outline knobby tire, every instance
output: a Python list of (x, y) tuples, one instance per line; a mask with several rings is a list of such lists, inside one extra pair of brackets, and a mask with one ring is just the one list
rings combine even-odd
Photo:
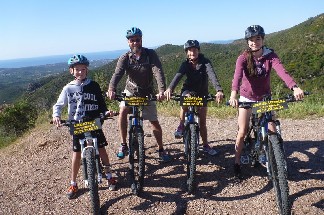
[[(130, 164), (131, 189), (132, 189), (133, 194), (137, 195), (138, 196), (141, 192), (143, 190), (145, 171), (145, 159), (144, 138), (144, 134), (143, 129), (139, 126), (133, 126), (130, 134), (131, 134), (129, 138), (130, 148), (129, 160)], [(137, 157), (137, 162), (135, 162), (135, 152)]]
[(87, 171), (89, 187), (90, 197), (91, 199), (92, 211), (94, 215), (100, 214), (100, 203), (98, 191), (98, 182), (96, 176), (96, 172), (95, 153), (95, 149), (90, 147), (86, 149), (85, 158), (86, 156), (87, 167)]
[(198, 149), (197, 144), (198, 146), (198, 138), (197, 125), (195, 124), (189, 124), (186, 129), (184, 138), (185, 144), (185, 154), (187, 162), (187, 185), (188, 193), (193, 193), (195, 186), (196, 178), (195, 180), (196, 169), (196, 165)]
[(287, 178), (287, 167), (284, 153), (282, 149), (283, 149), (282, 144), (279, 140), (278, 136), (276, 134), (272, 134), (268, 136), (269, 150), (269, 154), (268, 152), (269, 157), (271, 177), (275, 191), (277, 204), (280, 214), (285, 215), (291, 214), (291, 211), (289, 199), (289, 190)]

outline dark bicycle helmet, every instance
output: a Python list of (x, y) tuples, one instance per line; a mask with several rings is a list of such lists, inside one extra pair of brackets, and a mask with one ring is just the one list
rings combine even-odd
[(75, 55), (71, 57), (68, 61), (68, 64), (70, 68), (74, 66), (79, 64), (83, 64), (87, 66), (89, 66), (89, 62), (88, 60), (85, 56), (78, 54), (79, 55)]
[(133, 27), (129, 30), (127, 30), (126, 34), (126, 38), (129, 39), (129, 38), (134, 36), (138, 36), (142, 37), (142, 32), (139, 28), (135, 27)]
[(198, 48), (196, 49), (200, 50), (200, 45), (198, 41), (196, 40), (189, 40), (184, 44), (184, 48), (185, 52), (190, 48), (193, 47)]
[(259, 36), (257, 35), (264, 36), (265, 34), (264, 29), (259, 25), (252, 25), (248, 27), (245, 32), (245, 39), (248, 39), (254, 36)]

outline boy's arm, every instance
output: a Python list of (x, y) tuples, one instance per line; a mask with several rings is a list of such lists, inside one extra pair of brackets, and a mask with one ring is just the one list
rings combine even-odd
[(63, 107), (66, 106), (67, 102), (67, 96), (64, 89), (63, 89), (56, 103), (53, 107), (53, 116), (52, 114), (53, 119), (52, 120), (54, 125), (59, 126), (61, 125), (61, 115)]

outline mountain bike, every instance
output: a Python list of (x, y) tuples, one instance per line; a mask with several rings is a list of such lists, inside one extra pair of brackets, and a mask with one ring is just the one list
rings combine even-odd
[(152, 96), (142, 97), (132, 96), (128, 96), (124, 93), (121, 95), (115, 95), (115, 100), (122, 102), (123, 100), (125, 103), (125, 105), (131, 108), (132, 112), (129, 116), (128, 130), (129, 140), (129, 165), (130, 171), (131, 189), (133, 193), (138, 196), (142, 191), (144, 185), (145, 165), (145, 153), (144, 140), (143, 119), (142, 114), (143, 106), (148, 106), (150, 101), (156, 101), (156, 97)]
[(188, 107), (185, 115), (185, 119), (184, 126), (185, 126), (183, 134), (184, 152), (187, 165), (187, 179), (186, 181), (188, 193), (193, 193), (195, 188), (196, 180), (195, 176), (196, 172), (196, 163), (199, 151), (200, 130), (199, 125), (199, 120), (198, 107), (206, 107), (208, 101), (213, 101), (215, 97), (211, 95), (200, 97), (193, 96), (189, 97), (180, 95), (172, 95), (170, 99), (180, 102), (180, 106), (184, 106)]
[[(280, 120), (273, 120), (274, 111), (282, 110), (288, 108), (288, 102), (292, 102), (296, 101), (293, 95), (287, 95), (286, 98), (274, 100), (269, 96), (264, 97), (263, 101), (257, 102), (239, 102), (239, 106), (245, 108), (252, 108), (251, 122), (247, 133), (244, 139), (244, 146), (241, 157), (241, 164), (250, 164), (255, 167), (259, 164), (265, 165), (267, 169), (267, 178), (272, 181), (276, 196), (276, 200), (280, 215), (281, 214), (287, 215), (291, 213), (289, 198), (289, 190), (287, 177), (288, 171), (283, 142), (281, 135)], [(270, 122), (275, 123), (276, 131), (272, 133), (268, 128), (268, 123)], [(304, 95), (309, 95), (306, 91)]]
[(71, 135), (77, 135), (84, 134), (84, 138), (79, 140), (81, 148), (82, 169), (83, 173), (83, 179), (85, 187), (89, 189), (90, 196), (92, 209), (93, 214), (100, 214), (100, 201), (98, 191), (98, 184), (102, 182), (103, 173), (103, 169), (100, 160), (98, 144), (96, 131), (102, 129), (102, 124), (103, 120), (110, 118), (105, 116), (93, 119), (84, 119), (80, 121), (70, 120), (61, 120), (61, 124), (65, 126), (69, 127)]

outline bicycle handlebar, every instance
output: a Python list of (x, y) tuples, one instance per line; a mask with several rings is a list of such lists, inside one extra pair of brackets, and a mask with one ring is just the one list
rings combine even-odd
[[(251, 108), (253, 104), (260, 102), (264, 102), (262, 101), (257, 101), (253, 102), (238, 102), (238, 104), (240, 107), (247, 108)], [(293, 94), (289, 94), (285, 96), (283, 97), (285, 98), (281, 98), (287, 102), (291, 102), (302, 101), (300, 100), (296, 100)], [(310, 95), (310, 92), (305, 91), (304, 94), (305, 96)], [(226, 103), (226, 106), (230, 106), (230, 104), (228, 100)], [(267, 101), (272, 101), (272, 99), (268, 100), (264, 100)]]
[[(70, 126), (70, 125), (82, 122), (91, 121), (96, 119), (97, 118), (101, 119), (99, 120), (104, 120), (113, 119), (113, 117), (111, 116), (104, 116), (102, 117), (100, 116), (92, 119), (80, 120), (81, 121), (75, 120), (61, 120), (60, 119), (61, 125), (66, 126)], [(116, 116), (120, 114), (118, 112), (114, 112), (114, 115), (112, 116)], [(53, 124), (53, 122), (51, 119), (50, 124)]]
[[(186, 97), (186, 96), (176, 94), (172, 94), (171, 97), (171, 99), (176, 101), (180, 101), (181, 98)], [(207, 100), (205, 101), (212, 101), (216, 98), (215, 95), (213, 95), (209, 94), (209, 95), (201, 97), (198, 98), (202, 98)], [(196, 96), (190, 96), (193, 97), (198, 97)], [(222, 97), (225, 98), (225, 96)]]
[(124, 94), (123, 92), (122, 95), (120, 95), (116, 94), (114, 100), (116, 100), (120, 102), (124, 101), (126, 105), (126, 106), (133, 107), (146, 106), (150, 105), (149, 101), (156, 101), (158, 100), (157, 96), (153, 95), (145, 96), (126, 96), (125, 92)]

